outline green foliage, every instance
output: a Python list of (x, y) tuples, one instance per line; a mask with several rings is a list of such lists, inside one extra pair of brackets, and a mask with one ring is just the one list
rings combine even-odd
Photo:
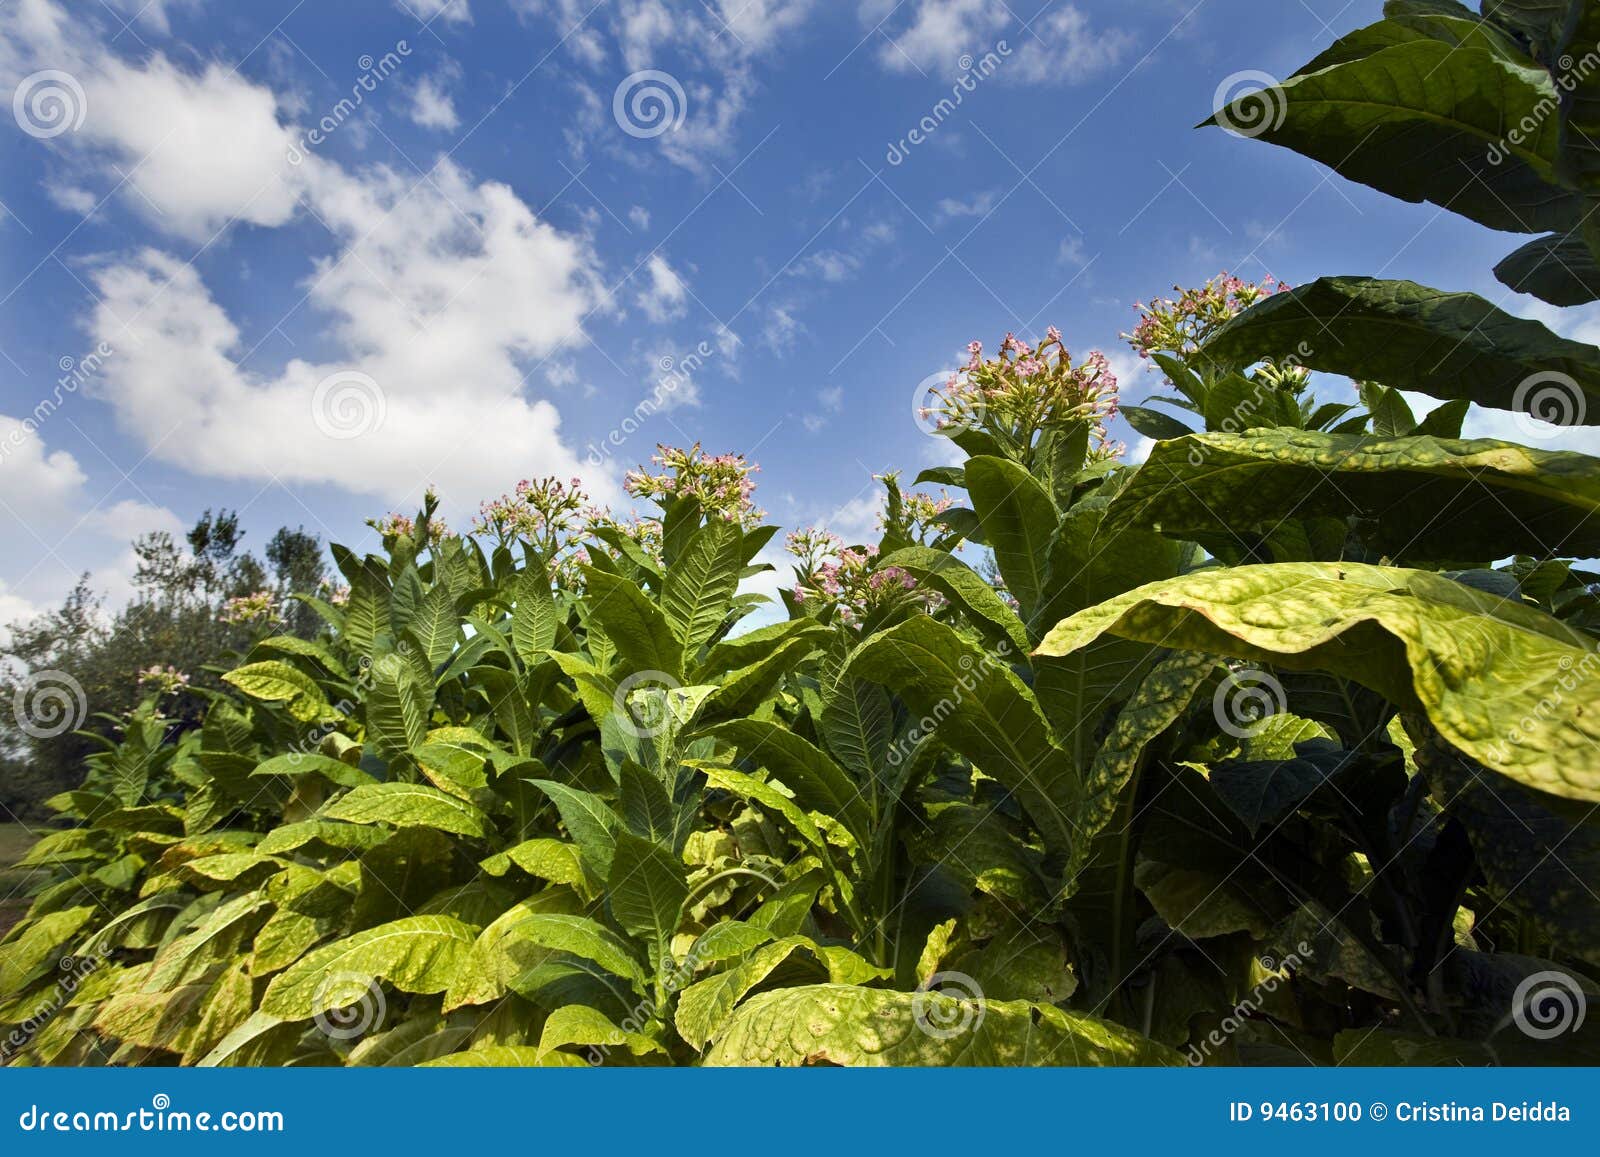
[[(33, 875), (30, 908), (0, 943), (0, 1026), (15, 1064), (394, 1065), (1593, 1063), (1596, 1030), (1524, 1034), (1531, 982), (1561, 976), (1571, 996), (1599, 993), (1593, 804), (1600, 801), (1600, 580), (1575, 561), (1595, 552), (1596, 460), (1459, 435), (1471, 404), (1512, 407), (1528, 374), (1562, 374), (1586, 400), (1600, 382), (1600, 354), (1464, 295), (1341, 277), (1282, 293), (1224, 278), (1147, 308), (1131, 339), (1171, 387), (1128, 416), (1156, 445), (1142, 466), (1123, 464), (1104, 432), (1115, 401), (1102, 354), (1073, 363), (1055, 330), (1036, 349), (1011, 336), (988, 362), (979, 348), (929, 411), (965, 457), (918, 480), (965, 493), (964, 503), (886, 484), (881, 539), (849, 546), (814, 529), (790, 537), (799, 562), (784, 621), (741, 630), (758, 599), (739, 591), (772, 533), (752, 506), (744, 459), (667, 448), (627, 486), (660, 514), (634, 523), (579, 518), (583, 496), (550, 479), (488, 504), (476, 538), (445, 533), (430, 494), (417, 517), (381, 520), (382, 553), (333, 550), (349, 599), (302, 598), (317, 630), (251, 633), (187, 728), (149, 695), (84, 762), (82, 784), (49, 800), (60, 820), (16, 865)], [(1584, 133), (1600, 102), (1577, 91), (1486, 169), (1476, 151), (1560, 84), (1539, 62), (1600, 19), (1600, 3), (1501, 5), (1485, 20), (1452, 3), (1395, 0), (1384, 22), (1344, 38), (1281, 88), (1285, 118), (1263, 134), (1403, 197), (1438, 200), (1489, 224), (1563, 232), (1560, 253), (1591, 242), (1574, 217), (1600, 171)], [(1581, 261), (1558, 286), (1536, 252), (1513, 261), (1516, 281), (1573, 301), (1586, 281)], [(238, 528), (222, 517), (191, 536), (196, 568), (222, 566)], [(1309, 367), (1337, 369), (1360, 381), (1360, 404), (1318, 403)], [(1485, 188), (1455, 203), (1442, 188), (1444, 160), (1478, 171)], [(1450, 399), (1419, 422), (1400, 389)]]

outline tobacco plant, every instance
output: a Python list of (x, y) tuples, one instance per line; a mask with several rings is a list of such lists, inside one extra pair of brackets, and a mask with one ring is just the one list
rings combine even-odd
[[(11, 1064), (358, 1065), (1592, 1063), (1595, 1029), (1578, 1012), (1595, 991), (1600, 734), (1597, 574), (1600, 461), (1460, 433), (1472, 405), (1517, 411), (1581, 422), (1600, 383), (1600, 352), (1467, 295), (1349, 276), (1292, 288), (1225, 277), (1143, 306), (1128, 339), (1160, 374), (1153, 397), (1125, 407), (1105, 355), (1071, 356), (1059, 331), (981, 348), (933, 399), (927, 417), (963, 456), (904, 487), (888, 474), (877, 541), (845, 543), (814, 527), (789, 536), (796, 574), (776, 620), (747, 630), (760, 551), (771, 541), (744, 459), (666, 448), (627, 482), (651, 513), (628, 519), (589, 509), (575, 482), (531, 481), (485, 506), (471, 534), (451, 534), (430, 494), (416, 516), (374, 519), (381, 552), (332, 551), (349, 589), (302, 601), (326, 626), (317, 639), (260, 632), (195, 731), (161, 717), (170, 671), (55, 808), (62, 820), (24, 862), (49, 872), (26, 919), (0, 944), (0, 1027)], [(1600, 36), (1600, 5), (1392, 0), (1381, 23), (1344, 37), (1291, 79), (1215, 117), (1407, 199), (1429, 199), (1492, 227), (1550, 232), (1500, 266), (1501, 280), (1558, 304), (1592, 300), (1593, 72), (1566, 64)], [(1107, 435), (1118, 410), (1152, 445), (1137, 465)], [(1355, 378), (1354, 400), (1318, 400), (1319, 369)], [(1443, 401), (1419, 421), (1401, 390)]]

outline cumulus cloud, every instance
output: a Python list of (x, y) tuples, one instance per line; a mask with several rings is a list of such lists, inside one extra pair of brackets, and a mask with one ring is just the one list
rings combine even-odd
[(662, 255), (658, 253), (651, 256), (646, 267), (647, 282), (636, 297), (638, 305), (652, 321), (660, 323), (681, 318), (686, 312), (687, 288), (682, 278)]
[[(294, 358), (277, 374), (250, 373), (239, 365), (249, 351), (238, 329), (194, 268), (154, 249), (96, 271), (92, 332), (120, 351), (94, 389), (116, 409), (121, 424), (173, 463), (211, 476), (325, 482), (397, 499), (413, 495), (421, 480), (433, 479), (453, 498), (477, 497), (531, 473), (579, 474), (576, 456), (559, 440), (559, 415), (551, 404), (523, 397), (524, 361), (547, 357), (579, 340), (584, 315), (601, 302), (592, 254), (585, 243), (543, 224), (504, 184), (480, 183), (445, 161), (421, 187), (384, 168), (355, 176), (333, 166), (314, 166), (310, 195), (341, 246), (336, 256), (317, 261), (306, 299), (332, 319), (327, 331), (342, 352), (326, 362)], [(361, 429), (360, 437), (329, 437), (329, 430)]]
[(450, 77), (447, 73), (425, 76), (411, 89), (408, 112), (412, 121), (421, 127), (442, 130), (453, 130), (459, 126), (460, 120), (448, 89)]
[(176, 534), (182, 525), (172, 510), (142, 500), (124, 499), (112, 502), (109, 495), (96, 493), (74, 455), (62, 449), (50, 450), (42, 435), (45, 428), (32, 419), (0, 415), (0, 534), (7, 544), (9, 569), (15, 577), (11, 583), (0, 582), (0, 627), (57, 604), (82, 574), (88, 573), (91, 586), (112, 605), (124, 604), (132, 592), (132, 580), (137, 561), (129, 545), (137, 537), (157, 529)]
[(1082, 84), (1098, 78), (1122, 62), (1133, 44), (1130, 34), (1113, 28), (1096, 27), (1078, 6), (1068, 3), (1032, 20), (1025, 29), (1006, 0), (920, 0), (902, 5), (870, 0), (861, 9), (864, 22), (883, 31), (887, 38), (878, 51), (878, 60), (888, 71), (950, 76), (967, 71), (971, 58), (994, 52), (1003, 54), (997, 78), (1010, 83), (1041, 84)]
[[(506, 184), (480, 180), (445, 158), (422, 181), (379, 164), (357, 171), (310, 150), (289, 161), (299, 134), (273, 90), (217, 63), (189, 72), (157, 52), (135, 64), (120, 59), (47, 0), (21, 0), (0, 14), (0, 75), (42, 61), (70, 63), (86, 92), (87, 114), (80, 131), (61, 137), (63, 147), (116, 173), (157, 230), (185, 238), (207, 238), (230, 223), (273, 229), (303, 218), (326, 228), (326, 252), (311, 254), (301, 302), (317, 353), (274, 368), (255, 355), (265, 333), (245, 334), (222, 303), (227, 292), (160, 245), (106, 258), (88, 275), (98, 297), (87, 328), (118, 351), (90, 390), (153, 455), (195, 473), (223, 478), (335, 484), (352, 491), (405, 500), (427, 479), (459, 502), (471, 502), (531, 474), (586, 475), (562, 437), (560, 414), (526, 388), (544, 361), (582, 342), (585, 317), (611, 307), (589, 239), (543, 222)], [(666, 315), (685, 289), (666, 263), (650, 271), (653, 302)], [(464, 20), (466, 5), (433, 4), (421, 15)], [(586, 479), (599, 498), (615, 494), (609, 477)], [(348, 433), (351, 420), (366, 431), (361, 437), (329, 436)]]

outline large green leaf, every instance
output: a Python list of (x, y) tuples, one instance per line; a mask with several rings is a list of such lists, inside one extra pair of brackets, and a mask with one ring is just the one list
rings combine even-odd
[(1511, 554), (1594, 556), (1600, 547), (1600, 460), (1577, 453), (1535, 450), (1500, 441), (1443, 439), (1426, 436), (1393, 438), (1277, 429), (1238, 434), (1201, 434), (1159, 443), (1113, 505), (1110, 521), (1119, 526), (1154, 526), (1174, 536), (1273, 528), (1286, 519), (1323, 515), (1358, 516), (1376, 521), (1369, 533), (1373, 545), (1392, 556), (1412, 560), (1491, 560)]
[[(797, 977), (809, 981), (826, 979), (835, 983), (847, 983), (844, 972), (854, 972), (877, 978), (887, 978), (889, 972), (877, 970), (844, 948), (822, 948), (805, 936), (790, 936), (758, 947), (733, 967), (690, 985), (680, 994), (674, 1020), (682, 1038), (698, 1050), (703, 1050), (708, 1040), (719, 1034), (741, 1000), (781, 970), (783, 979), (792, 985)], [(702, 964), (706, 962), (691, 952), (690, 959)]]
[(1579, 305), (1600, 299), (1600, 262), (1580, 235), (1555, 233), (1535, 239), (1515, 250), (1494, 267), (1494, 273), (1501, 282), (1517, 292), (1530, 294), (1552, 304), (1563, 306)]
[(512, 620), (512, 641), (518, 656), (529, 667), (538, 664), (542, 652), (552, 647), (557, 637), (558, 619), (550, 581), (543, 561), (533, 554), (527, 566), (518, 576), (516, 586), (516, 603)]
[(874, 1067), (895, 1066), (1044, 1066), (1181, 1065), (1182, 1058), (1171, 1050), (1119, 1026), (1050, 1005), (964, 999), (938, 991), (907, 993), (833, 984), (778, 989), (751, 997), (734, 1015), (704, 1057), (708, 1066), (799, 1066), (813, 1064)]
[(447, 990), (464, 962), (474, 940), (474, 928), (450, 917), (432, 915), (407, 917), (363, 931), (309, 953), (272, 981), (262, 999), (260, 1012), (284, 1020), (301, 1020), (360, 1001), (373, 981), (383, 980), (404, 993), (438, 993)]
[(674, 676), (681, 674), (684, 649), (662, 612), (641, 589), (631, 581), (595, 568), (587, 568), (584, 573), (591, 599), (588, 605), (591, 616), (614, 646), (631, 671), (658, 671)]
[(1580, 198), (1555, 183), (1559, 142), (1558, 93), (1549, 74), (1531, 63), (1521, 64), (1483, 46), (1416, 38), (1318, 71), (1299, 75), (1276, 87), (1239, 97), (1207, 122), (1295, 150), (1329, 166), (1342, 175), (1409, 202), (1428, 201), (1495, 229), (1530, 233), (1567, 227), (1581, 216)]
[(1305, 366), (1450, 400), (1465, 399), (1500, 409), (1522, 408), (1529, 411), (1541, 391), (1524, 387), (1532, 377), (1563, 375), (1575, 396), (1567, 400), (1568, 422), (1600, 423), (1600, 349), (1557, 336), (1540, 323), (1514, 317), (1472, 293), (1446, 293), (1407, 281), (1386, 281), (1360, 277), (1330, 277), (1268, 297), (1222, 326), (1204, 347), (1205, 357), (1240, 369), (1260, 359), (1293, 355)]
[(448, 587), (441, 583), (436, 583), (421, 600), (405, 629), (426, 657), (430, 668), (438, 669), (454, 651), (460, 628), (460, 622)]
[(387, 823), (400, 827), (425, 827), (465, 836), (484, 837), (490, 832), (488, 817), (474, 805), (431, 786), (402, 783), (377, 783), (355, 788), (325, 808), (322, 814), (325, 819), (365, 824)]
[(675, 637), (687, 655), (693, 656), (700, 646), (712, 637), (729, 613), (743, 566), (742, 535), (737, 523), (714, 517), (689, 537), (681, 554), (667, 570), (662, 591), (662, 609)]
[(1007, 643), (1019, 656), (1028, 650), (1029, 642), (1018, 616), (989, 583), (967, 565), (947, 552), (921, 546), (910, 546), (880, 558), (879, 568), (898, 567), (939, 592), (959, 608), (992, 645)]
[(411, 664), (397, 654), (387, 654), (375, 660), (370, 669), (370, 682), (366, 699), (366, 738), (375, 752), (386, 759), (394, 759), (422, 743), (426, 737), (432, 700), (432, 690), (422, 680)]
[(616, 835), (616, 844), (607, 885), (607, 896), (614, 918), (627, 931), (651, 944), (658, 959), (665, 956), (678, 923), (681, 907), (688, 895), (687, 870), (681, 860), (661, 845), (621, 830)]
[(1057, 513), (1052, 499), (1041, 484), (1019, 465), (1000, 457), (982, 456), (969, 459), (965, 468), (966, 484), (993, 555), (1009, 591), (1018, 599), (1025, 621), (1041, 604), (1045, 595), (1048, 548), (1057, 523)]
[(327, 717), (332, 710), (316, 681), (298, 669), (280, 661), (268, 660), (239, 667), (223, 675), (222, 679), (250, 697), (265, 702), (284, 704), (295, 718), (304, 721), (311, 721)]
[(755, 719), (742, 719), (719, 725), (704, 732), (705, 736), (726, 741), (736, 748), (741, 759), (766, 768), (792, 791), (803, 807), (840, 821), (859, 840), (864, 839), (871, 819), (862, 792), (827, 754), (777, 722)]
[(845, 674), (885, 684), (904, 699), (918, 718), (913, 725), (918, 732), (933, 734), (1015, 795), (1053, 849), (1070, 845), (1070, 820), (1078, 787), (1074, 769), (1065, 753), (1054, 745), (1052, 733), (1031, 690), (1005, 665), (972, 645), (944, 624), (919, 616), (865, 641), (851, 657)]
[(1326, 671), (1369, 686), (1404, 710), (1423, 712), (1450, 743), (1487, 766), (1538, 790), (1573, 799), (1600, 801), (1600, 712), (1586, 709), (1586, 697), (1560, 692), (1572, 671), (1587, 672), (1600, 666), (1592, 641), (1548, 615), (1428, 572), (1357, 564), (1294, 563), (1209, 570), (1139, 588), (1061, 622), (1039, 648), (1042, 655), (1066, 655), (1107, 633), (1169, 647), (1199, 650), (1292, 669)]

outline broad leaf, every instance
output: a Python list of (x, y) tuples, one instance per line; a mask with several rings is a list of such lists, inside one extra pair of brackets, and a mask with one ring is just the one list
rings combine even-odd
[(1039, 651), (1046, 656), (1067, 654), (1107, 633), (1164, 646), (1204, 651), (1299, 670), (1320, 670), (1357, 681), (1381, 693), (1403, 710), (1422, 711), (1451, 744), (1486, 765), (1532, 788), (1572, 799), (1600, 801), (1600, 715), (1562, 687), (1570, 673), (1600, 666), (1592, 641), (1547, 615), (1427, 572), (1356, 564), (1295, 563), (1210, 570), (1140, 588), (1065, 620), (1049, 633)]
[(1540, 323), (1511, 316), (1474, 294), (1444, 292), (1408, 282), (1355, 277), (1324, 278), (1266, 298), (1221, 327), (1203, 348), (1206, 358), (1241, 369), (1263, 358), (1294, 355), (1308, 367), (1451, 400), (1464, 399), (1504, 410), (1518, 405), (1530, 412), (1541, 391), (1524, 387), (1532, 379), (1558, 383), (1570, 393), (1562, 409), (1566, 422), (1600, 423), (1600, 349), (1557, 336)]
[(309, 953), (272, 981), (262, 999), (260, 1012), (284, 1020), (302, 1020), (361, 1001), (374, 981), (383, 980), (404, 993), (436, 993), (446, 991), (465, 959), (474, 938), (474, 928), (445, 916), (412, 916), (371, 928)]
[(1376, 548), (1409, 560), (1491, 560), (1511, 554), (1593, 556), (1600, 551), (1600, 460), (1576, 453), (1531, 449), (1500, 441), (1418, 437), (1382, 438), (1281, 429), (1238, 434), (1201, 434), (1158, 444), (1113, 505), (1109, 521), (1116, 526), (1154, 526), (1173, 536), (1271, 529), (1286, 519), (1324, 515), (1357, 516), (1374, 521), (1368, 534)]
[(1117, 1025), (1049, 1005), (964, 999), (937, 991), (911, 993), (830, 984), (778, 989), (752, 997), (739, 1009), (704, 1057), (708, 1066), (799, 1066), (818, 1063), (848, 1066), (1044, 1066), (1181, 1065), (1179, 1054)]

